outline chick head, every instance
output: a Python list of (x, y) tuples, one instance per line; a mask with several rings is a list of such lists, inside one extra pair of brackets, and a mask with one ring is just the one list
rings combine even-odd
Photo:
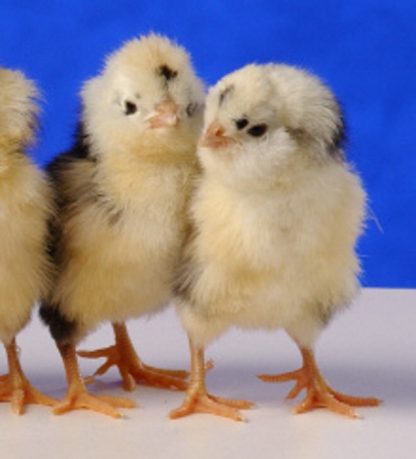
[(341, 144), (343, 139), (344, 127), (340, 108), (333, 94), (315, 77), (304, 71), (285, 65), (255, 65), (251, 64), (226, 76), (210, 89), (207, 97), (203, 133), (200, 140), (198, 153), (202, 164), (205, 169), (224, 176), (237, 176), (241, 179), (256, 180), (263, 179), (276, 174), (276, 169), (301, 161), (320, 161), (329, 158), (342, 158)]
[(37, 116), (39, 111), (39, 107), (36, 101), (39, 95), (38, 91), (34, 83), (26, 78), (20, 71), (14, 71), (0, 67), (0, 151), (8, 151), (16, 149), (20, 150), (29, 144), (33, 141), (37, 125)]
[(84, 121), (87, 133), (104, 150), (113, 150), (122, 146), (135, 149), (144, 142), (161, 141), (168, 144), (182, 136), (196, 138), (202, 125), (202, 117), (204, 102), (204, 86), (200, 79), (196, 76), (187, 53), (184, 49), (166, 38), (155, 34), (146, 36), (129, 41), (107, 58), (104, 68), (100, 75), (88, 81), (82, 91), (84, 110)]

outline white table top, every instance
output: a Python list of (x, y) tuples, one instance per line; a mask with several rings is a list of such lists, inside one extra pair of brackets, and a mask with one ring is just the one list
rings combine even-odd
[[(24, 416), (12, 415), (9, 404), (0, 404), (0, 456), (5, 459), (30, 458), (160, 458), (201, 459), (234, 458), (325, 459), (359, 458), (396, 459), (416, 457), (416, 440), (414, 436), (416, 418), (416, 290), (382, 290), (370, 289), (364, 291), (353, 307), (338, 316), (323, 334), (317, 346), (317, 357), (322, 370), (334, 388), (356, 395), (373, 395), (383, 398), (382, 407), (358, 409), (364, 419), (352, 420), (321, 410), (301, 415), (293, 415), (291, 409), (294, 403), (283, 400), (292, 384), (264, 384), (254, 376), (265, 372), (276, 373), (297, 368), (300, 360), (296, 347), (284, 333), (230, 331), (207, 350), (207, 357), (213, 358), (217, 366), (208, 375), (208, 387), (213, 394), (246, 399), (256, 402), (255, 410), (245, 411), (248, 422), (238, 423), (208, 415), (196, 415), (173, 422), (167, 418), (168, 411), (180, 404), (183, 394), (143, 387), (128, 395), (140, 405), (138, 409), (124, 410), (125, 418), (117, 421), (92, 412), (75, 411), (60, 417), (52, 415), (47, 407), (29, 406)], [(187, 342), (172, 309), (147, 321), (143, 320), (131, 322), (129, 328), (139, 353), (147, 364), (170, 368), (188, 368)], [(34, 314), (34, 320), (18, 337), (24, 369), (34, 385), (45, 392), (61, 398), (65, 391), (65, 380), (61, 361), (51, 339)], [(92, 387), (93, 391), (126, 395), (116, 382), (120, 379), (115, 369)], [(83, 348), (89, 349), (112, 343), (112, 334), (108, 324), (88, 338)], [(82, 371), (89, 375), (98, 362), (82, 360)], [(0, 370), (5, 371), (5, 359), (1, 355)]]

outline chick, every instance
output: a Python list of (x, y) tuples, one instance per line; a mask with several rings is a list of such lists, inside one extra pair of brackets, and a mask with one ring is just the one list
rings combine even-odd
[(60, 215), (55, 225), (54, 257), (58, 266), (59, 276), (51, 298), (41, 307), (41, 316), (48, 325), (62, 355), (66, 369), (69, 388), (65, 399), (54, 411), (60, 413), (76, 408), (87, 408), (118, 417), (117, 406), (132, 406), (124, 400), (94, 397), (88, 393), (79, 374), (75, 349), (80, 340), (104, 321), (112, 321), (117, 344), (108, 348), (80, 354), (87, 357), (108, 357), (107, 362), (95, 372), (100, 375), (113, 365), (118, 365), (125, 389), (132, 389), (136, 381), (161, 387), (186, 389), (185, 372), (161, 370), (144, 365), (138, 357), (130, 341), (124, 320), (160, 311), (170, 300), (173, 270), (177, 263), (186, 227), (186, 206), (193, 176), (197, 171), (196, 144), (202, 124), (204, 93), (203, 83), (196, 77), (186, 51), (163, 37), (153, 34), (128, 42), (108, 58), (102, 73), (85, 84), (82, 91), (83, 113), (76, 141), (71, 151), (60, 156), (50, 165), (49, 171), (58, 192)]
[(25, 78), (21, 72), (0, 68), (0, 254), (0, 339), (5, 346), (8, 362), (8, 374), (0, 377), (0, 401), (10, 401), (13, 411), (19, 414), (23, 413), (25, 405), (29, 403), (52, 405), (54, 401), (33, 388), (23, 373), (20, 365), (15, 337), (18, 332), (28, 323), (34, 303), (47, 293), (52, 272), (51, 265), (47, 255), (47, 223), (52, 211), (51, 191), (45, 176), (30, 160), (24, 151), (34, 140), (37, 123), (38, 107), (36, 102), (38, 91), (34, 84)]
[(359, 263), (354, 247), (362, 228), (366, 197), (360, 180), (345, 160), (342, 146), (344, 127), (341, 111), (332, 93), (314, 76), (289, 65), (249, 65), (225, 77), (208, 92), (204, 131), (198, 151), (203, 170), (199, 184), (190, 204), (190, 215), (194, 229), (188, 239), (175, 283), (177, 309), (190, 340), (191, 358), (191, 382), (183, 405), (171, 413), (172, 419), (195, 412), (207, 412), (239, 420), (243, 419), (238, 408), (247, 408), (251, 405), (244, 401), (229, 401), (208, 395), (205, 386), (203, 355), (205, 346), (232, 325), (245, 328), (284, 328), (298, 345), (303, 357), (303, 367), (298, 371), (276, 376), (259, 376), (266, 381), (296, 381), (296, 385), (289, 395), (292, 399), (304, 388), (307, 396), (295, 411), (302, 412), (321, 406), (348, 416), (356, 416), (352, 406), (373, 406), (379, 403), (378, 399), (352, 397), (334, 391), (322, 377), (314, 360), (313, 348), (316, 338), (334, 314), (350, 302), (358, 288)]

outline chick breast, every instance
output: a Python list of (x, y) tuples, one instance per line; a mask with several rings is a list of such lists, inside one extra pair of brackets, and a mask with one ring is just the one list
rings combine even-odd
[(159, 310), (168, 302), (171, 295), (171, 276), (178, 257), (185, 230), (184, 210), (194, 168), (194, 161), (165, 165), (128, 162), (117, 166), (117, 172), (113, 168), (108, 178), (106, 165), (89, 159), (71, 158), (63, 156), (51, 167), (61, 200), (60, 216), (56, 224), (59, 235), (56, 242), (55, 257), (61, 273), (48, 304), (43, 306), (43, 316), (51, 326), (55, 338), (59, 340), (78, 340), (104, 320), (119, 321)]
[(186, 249), (176, 287), (178, 308), (185, 327), (196, 342), (205, 345), (230, 325), (271, 328), (284, 327), (294, 334), (305, 344), (310, 344), (336, 309), (348, 303), (356, 291), (359, 263), (354, 250), (355, 241), (361, 230), (364, 211), (365, 195), (358, 177), (341, 162), (330, 162), (298, 173), (291, 180), (265, 193), (249, 193), (222, 185), (216, 180), (204, 180), (193, 201), (191, 212), (197, 231)]

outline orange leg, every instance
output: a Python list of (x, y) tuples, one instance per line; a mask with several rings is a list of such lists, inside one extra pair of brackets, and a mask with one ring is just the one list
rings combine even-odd
[(373, 398), (366, 398), (347, 395), (332, 389), (321, 374), (317, 365), (312, 351), (304, 348), (300, 348), (303, 360), (303, 366), (298, 370), (282, 374), (274, 375), (259, 375), (260, 379), (266, 382), (286, 382), (294, 379), (296, 383), (286, 398), (293, 399), (304, 389), (306, 390), (306, 395), (302, 402), (295, 408), (295, 413), (303, 413), (318, 408), (326, 408), (336, 413), (353, 418), (359, 417), (353, 408), (359, 406), (379, 406), (380, 400)]
[(122, 417), (116, 408), (134, 408), (136, 404), (132, 401), (121, 397), (97, 396), (89, 394), (80, 375), (78, 365), (75, 347), (69, 344), (58, 346), (60, 352), (64, 363), (68, 385), (68, 390), (64, 400), (57, 405), (53, 410), (54, 414), (61, 414), (76, 409), (88, 409), (117, 418)]
[(230, 400), (214, 396), (207, 393), (205, 383), (205, 373), (207, 368), (204, 363), (204, 350), (196, 347), (190, 339), (191, 365), (191, 379), (184, 402), (178, 409), (171, 411), (170, 416), (173, 419), (186, 416), (195, 413), (208, 413), (228, 418), (236, 421), (240, 421), (244, 420), (243, 416), (240, 414), (239, 409), (249, 409), (254, 405), (250, 402), (242, 400)]
[(116, 341), (115, 345), (106, 348), (93, 351), (79, 351), (77, 355), (87, 358), (107, 358), (106, 362), (98, 368), (92, 377), (87, 380), (89, 383), (95, 376), (105, 374), (113, 365), (117, 366), (122, 379), (123, 388), (128, 391), (134, 390), (137, 383), (167, 389), (182, 390), (186, 390), (187, 384), (184, 380), (188, 375), (187, 371), (161, 369), (145, 365), (138, 356), (132, 344), (128, 334), (127, 329), (124, 323), (114, 323), (113, 326)]
[(37, 404), (49, 406), (53, 406), (56, 402), (55, 400), (42, 394), (29, 383), (22, 370), (19, 360), (15, 339), (13, 339), (11, 343), (5, 346), (7, 355), (9, 370), (8, 374), (0, 377), (0, 401), (3, 402), (7, 401), (11, 403), (12, 411), (17, 414), (23, 414), (24, 410), (26, 404)]

